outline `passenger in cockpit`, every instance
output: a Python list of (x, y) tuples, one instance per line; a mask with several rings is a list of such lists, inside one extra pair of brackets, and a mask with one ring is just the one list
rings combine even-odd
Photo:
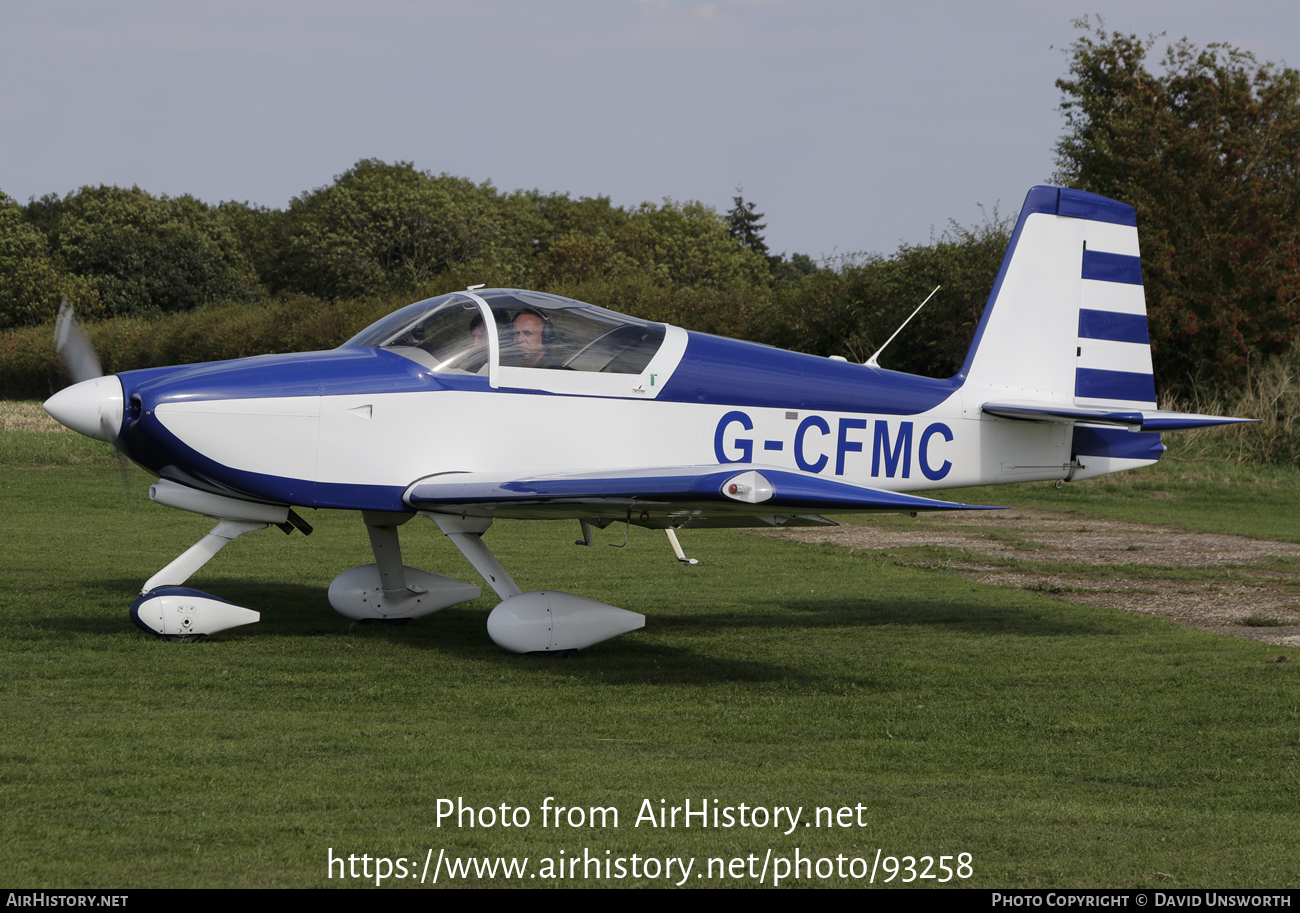
[(481, 315), (476, 315), (470, 325), (471, 348), (463, 362), (463, 369), (472, 373), (478, 373), (487, 367), (489, 356), (489, 344), (487, 338), (485, 323)]
[[(480, 313), (474, 317), (470, 325), (471, 348), (463, 360), (461, 367), (470, 373), (486, 374), (490, 355), (489, 343), (484, 321)], [(499, 336), (504, 344), (510, 332), (503, 327), (504, 317), (500, 312), (493, 311), (494, 318), (497, 324)]]

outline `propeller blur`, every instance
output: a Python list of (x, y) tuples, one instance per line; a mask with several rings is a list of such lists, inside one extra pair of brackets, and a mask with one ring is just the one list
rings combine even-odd
[(257, 613), (182, 585), (229, 541), (269, 525), (311, 533), (295, 507), (354, 511), (366, 527), (376, 562), (343, 572), (329, 588), (329, 602), (341, 615), (358, 620), (407, 620), (479, 597), (480, 587), (404, 565), (397, 528), (417, 516), (435, 522), (501, 600), (488, 619), (488, 634), (503, 648), (521, 653), (574, 651), (643, 626), (644, 616), (558, 590), (522, 592), (482, 539), (496, 519), (577, 519), (587, 546), (592, 528), (621, 523), (665, 530), (679, 560), (688, 563), (674, 532), (682, 528), (829, 525), (837, 512), (983, 509), (921, 495), (945, 488), (1039, 480), (1076, 480), (1153, 464), (1164, 450), (1159, 433), (1240, 420), (1157, 410), (1134, 211), (1125, 204), (1077, 191), (1037, 186), (1030, 191), (965, 362), (957, 376), (933, 379), (736, 341), (640, 320), (569, 299), (517, 289), (472, 289), (417, 302), (380, 320), (334, 350), (101, 375), (83, 332), (60, 315), (60, 345), (76, 383), (45, 403), (50, 414), (75, 431), (107, 441), (159, 479), (149, 494), (157, 502), (217, 519), (212, 532), (145, 583), (130, 613), (139, 626), (158, 635), (188, 639), (257, 620)]

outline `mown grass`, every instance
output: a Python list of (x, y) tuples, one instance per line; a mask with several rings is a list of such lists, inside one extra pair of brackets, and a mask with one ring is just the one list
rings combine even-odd
[[(398, 628), (353, 625), (330, 610), (324, 591), (336, 573), (371, 559), (360, 522), (352, 515), (310, 511), (311, 538), (268, 530), (240, 538), (195, 577), (192, 585), (262, 611), (262, 622), (192, 646), (160, 642), (133, 629), (125, 612), (141, 581), (205, 533), (211, 521), (155, 506), (144, 497), (145, 477), (63, 456), (8, 466), (0, 481), (9, 540), (0, 569), (0, 808), (0, 880), (34, 886), (326, 886), (326, 852), (419, 857), (431, 846), (451, 853), (558, 857), (559, 851), (697, 857), (785, 855), (973, 854), (975, 886), (1280, 886), (1293, 881), (1300, 721), (1295, 664), (1267, 663), (1280, 649), (905, 566), (887, 556), (723, 532), (681, 534), (695, 568), (673, 562), (662, 535), (633, 529), (629, 549), (607, 549), (623, 532), (608, 529), (595, 549), (576, 548), (570, 524), (498, 522), (487, 539), (524, 588), (562, 588), (647, 614), (647, 628), (561, 660), (514, 656), (494, 647), (483, 629), (490, 597)], [(772, 831), (633, 827), (642, 800), (680, 804), (687, 798), (728, 804), (867, 807), (866, 827)], [(534, 812), (530, 828), (438, 828), (436, 801), (460, 797), (476, 806), (522, 803)], [(430, 523), (415, 520), (402, 529), (407, 562), (468, 580), (473, 571)], [(541, 828), (536, 813), (548, 795), (565, 805), (616, 805), (619, 829)], [(1111, 510), (1101, 493), (1088, 494), (1086, 510)], [(1189, 517), (1213, 514), (1209, 504), (1183, 508)]]
[(1058, 490), (1053, 483), (1030, 483), (943, 491), (943, 498), (970, 503), (1076, 512), (1082, 517), (1109, 518), (1300, 543), (1300, 466), (1245, 464), (1210, 456), (1181, 455), (1175, 449), (1155, 465), (1140, 470), (1066, 484)]

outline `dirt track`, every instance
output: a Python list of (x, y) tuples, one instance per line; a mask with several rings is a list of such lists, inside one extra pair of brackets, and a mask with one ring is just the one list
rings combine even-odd
[[(957, 513), (922, 516), (903, 525), (897, 522), (768, 531), (774, 537), (890, 552), (927, 547), (895, 556), (911, 564), (948, 567), (986, 583), (1040, 591), (1056, 598), (1167, 618), (1181, 625), (1300, 648), (1300, 563), (1280, 559), (1300, 558), (1300, 545), (1209, 533), (1200, 533), (1122, 521), (1089, 519), (1071, 513), (1018, 509), (989, 514)], [(1188, 574), (1184, 569), (1217, 569), (1218, 573)], [(1271, 620), (1281, 625), (1261, 626)]]

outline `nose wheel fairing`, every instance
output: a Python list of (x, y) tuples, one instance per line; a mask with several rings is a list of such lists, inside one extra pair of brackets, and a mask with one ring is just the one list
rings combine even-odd
[(178, 586), (161, 586), (145, 592), (132, 603), (130, 613), (131, 621), (144, 631), (172, 640), (191, 642), (233, 627), (254, 623), (260, 620), (260, 613), (194, 589)]

